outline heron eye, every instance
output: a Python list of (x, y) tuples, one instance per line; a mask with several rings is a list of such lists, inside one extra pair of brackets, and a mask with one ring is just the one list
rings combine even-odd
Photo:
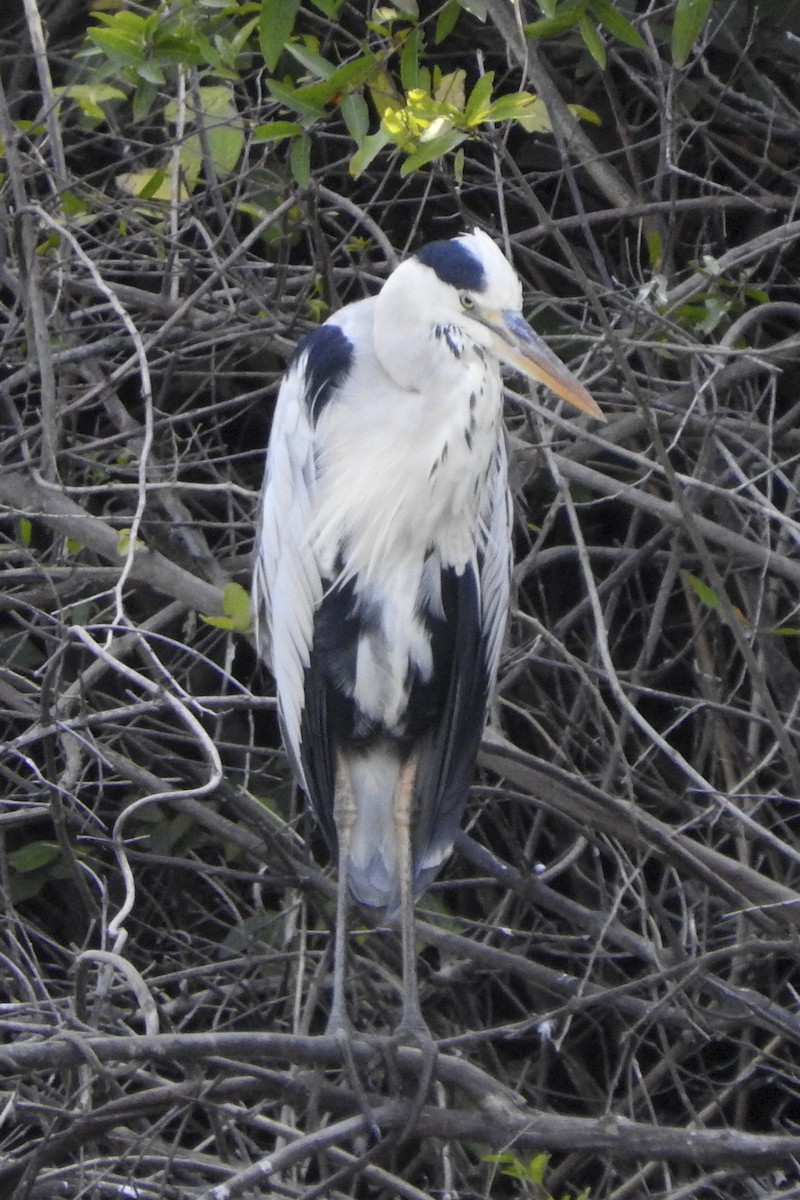
[(462, 293), (460, 296), (460, 301), (463, 309), (467, 311), (473, 310), (475, 307), (475, 301), (468, 293)]

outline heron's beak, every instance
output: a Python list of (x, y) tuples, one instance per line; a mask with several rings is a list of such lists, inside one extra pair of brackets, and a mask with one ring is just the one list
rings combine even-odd
[(579, 410), (605, 422), (605, 416), (589, 392), (576, 377), (532, 330), (519, 313), (506, 310), (483, 314), (485, 322), (492, 332), (493, 347), (499, 358), (529, 377), (545, 385)]

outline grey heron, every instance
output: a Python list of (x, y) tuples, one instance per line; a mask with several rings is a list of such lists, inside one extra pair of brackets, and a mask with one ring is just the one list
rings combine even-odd
[(502, 362), (546, 385), (583, 412), (604, 419), (590, 393), (522, 319), (522, 283), (490, 236), (477, 230), (427, 245), (398, 265), (376, 296), (347, 305), (301, 341), (284, 377), (275, 409), (256, 541), (253, 594), (257, 647), (274, 675), (283, 740), (296, 778), (309, 800), (339, 866), (330, 1033), (349, 1029), (344, 990), (349, 891), (359, 902), (400, 914), (403, 1000), (398, 1037), (431, 1040), (419, 1003), (414, 941), (414, 905), (452, 850), (466, 801), (498, 665), (508, 606), (511, 559), (511, 517), (503, 420)]

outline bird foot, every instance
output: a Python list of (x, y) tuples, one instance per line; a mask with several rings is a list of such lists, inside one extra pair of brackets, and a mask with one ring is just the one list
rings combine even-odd
[(406, 1080), (413, 1080), (413, 1092), (404, 1124), (399, 1137), (401, 1144), (415, 1132), (418, 1120), (428, 1096), (433, 1079), (438, 1053), (438, 1047), (420, 1013), (405, 1013), (396, 1029), (392, 1040), (395, 1052), (395, 1060)]
[(335, 1038), (341, 1053), (343, 1069), (353, 1093), (355, 1101), (367, 1125), (370, 1135), (376, 1143), (381, 1140), (382, 1134), (367, 1096), (363, 1081), (357, 1067), (353, 1053), (354, 1030), (348, 1019), (332, 1012), (329, 1017), (325, 1035)]
[(428, 1026), (421, 1013), (417, 1008), (410, 1011), (404, 1011), (393, 1035), (393, 1041), (399, 1046), (408, 1046), (422, 1048), (427, 1045), (436, 1046)]

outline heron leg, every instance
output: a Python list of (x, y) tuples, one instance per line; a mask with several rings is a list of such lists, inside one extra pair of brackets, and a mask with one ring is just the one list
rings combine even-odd
[(431, 1035), (422, 1014), (419, 995), (416, 955), (412, 837), (411, 827), (416, 773), (416, 760), (411, 756), (401, 769), (394, 793), (393, 807), (399, 874), (402, 965), (402, 1014), (397, 1033), (402, 1039), (413, 1042), (431, 1040)]
[(343, 757), (339, 754), (336, 775), (333, 814), (337, 834), (338, 848), (337, 904), (334, 940), (334, 976), (332, 1001), (326, 1029), (327, 1035), (335, 1037), (341, 1050), (344, 1067), (358, 1105), (375, 1141), (380, 1140), (380, 1132), (355, 1063), (351, 1044), (352, 1026), (348, 1016), (345, 989), (350, 900), (349, 889), (349, 871), (350, 847), (357, 814), (350, 769)]
[(422, 1013), (419, 997), (416, 951), (415, 905), (411, 827), (417, 763), (412, 756), (402, 767), (395, 790), (393, 804), (400, 884), (400, 904), (403, 996), (401, 1018), (394, 1035), (400, 1045), (413, 1045), (422, 1057), (416, 1068), (416, 1084), (406, 1122), (400, 1136), (401, 1142), (413, 1132), (420, 1112), (429, 1092), (437, 1055), (437, 1048)]
[(336, 915), (334, 941), (334, 971), (333, 994), (326, 1032), (332, 1034), (349, 1033), (351, 1028), (348, 1016), (345, 995), (349, 906), (349, 870), (350, 848), (357, 811), (349, 767), (341, 755), (338, 755), (334, 795), (333, 814), (338, 844), (338, 874)]

